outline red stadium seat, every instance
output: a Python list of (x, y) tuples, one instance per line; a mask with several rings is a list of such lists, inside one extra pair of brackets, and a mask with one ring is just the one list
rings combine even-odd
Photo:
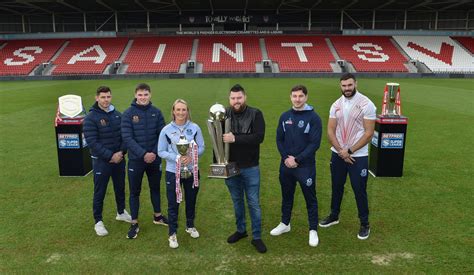
[(141, 38), (135, 38), (133, 43), (123, 63), (128, 64), (127, 73), (175, 73), (179, 72), (180, 64), (187, 62), (191, 54), (193, 43), (193, 38), (187, 37), (145, 37)]
[(408, 71), (404, 64), (408, 61), (393, 44), (389, 37), (385, 36), (332, 36), (330, 39), (340, 58), (348, 61), (352, 63), (357, 72), (406, 72)]
[(259, 44), (259, 38), (252, 36), (214, 36), (210, 37), (199, 37), (199, 45), (197, 53), (197, 62), (201, 62), (203, 65), (203, 72), (255, 72), (256, 68), (255, 64), (262, 61), (261, 50)]
[(278, 63), (281, 72), (331, 72), (333, 71), (329, 63), (335, 60), (324, 38), (319, 36), (269, 36), (264, 38), (269, 58), (274, 62)]
[(474, 38), (472, 37), (451, 37), (455, 40), (461, 44), (465, 48), (470, 51), (471, 54), (474, 54)]
[(128, 41), (128, 38), (81, 38), (79, 39), (71, 39), (68, 45), (54, 63), (57, 67), (53, 71), (53, 75), (83, 74), (102, 74), (104, 71), (107, 65), (112, 63), (118, 59), (123, 51)]
[(0, 58), (1, 62), (0, 67), (0, 75), (28, 75), (37, 66), (43, 63), (48, 62), (63, 44), (66, 40), (50, 39), (46, 39), (42, 40), (21, 40), (3, 41), (7, 44), (0, 50)]

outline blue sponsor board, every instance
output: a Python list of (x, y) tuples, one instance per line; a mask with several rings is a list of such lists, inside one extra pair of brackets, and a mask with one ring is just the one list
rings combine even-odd
[(378, 141), (379, 135), (378, 131), (374, 131), (374, 132), (371, 142), (373, 146), (378, 147)]
[(404, 133), (382, 133), (381, 140), (381, 148), (394, 149), (403, 149), (404, 135)]
[(78, 149), (80, 148), (79, 135), (80, 134), (58, 134), (58, 145), (59, 149)]

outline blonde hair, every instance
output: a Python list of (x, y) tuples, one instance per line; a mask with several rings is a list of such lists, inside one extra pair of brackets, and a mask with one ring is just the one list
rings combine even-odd
[(171, 113), (171, 117), (172, 121), (175, 121), (174, 111), (175, 107), (178, 103), (182, 103), (182, 104), (186, 105), (187, 111), (188, 111), (187, 120), (190, 120), (191, 122), (191, 114), (190, 109), (188, 104), (185, 100), (181, 99), (176, 99), (173, 104), (172, 106)]

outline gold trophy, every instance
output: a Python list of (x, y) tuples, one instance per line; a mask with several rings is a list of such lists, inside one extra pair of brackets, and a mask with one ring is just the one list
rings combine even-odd
[[(207, 124), (212, 143), (215, 160), (218, 162), (210, 165), (209, 178), (222, 178), (226, 179), (239, 174), (240, 172), (235, 162), (229, 162), (229, 144), (223, 142), (223, 133), (229, 133), (230, 132), (231, 124), (230, 118), (226, 117), (226, 111), (223, 105), (216, 103), (210, 107), (210, 117), (207, 122)], [(224, 124), (224, 132), (221, 125)]]
[[(182, 156), (186, 156), (188, 153), (190, 142), (188, 142), (184, 135), (181, 135), (179, 140), (176, 144), (177, 149), (178, 153)], [(183, 165), (182, 167), (181, 165), (180, 177), (184, 179), (191, 177), (191, 173), (188, 168), (187, 165)]]

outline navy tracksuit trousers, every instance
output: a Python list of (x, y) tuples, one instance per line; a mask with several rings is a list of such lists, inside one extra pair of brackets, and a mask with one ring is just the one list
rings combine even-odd
[(102, 220), (103, 203), (106, 193), (109, 180), (111, 176), (112, 178), (114, 188), (117, 213), (122, 214), (125, 208), (125, 160), (117, 164), (111, 163), (101, 159), (92, 159), (93, 161), (94, 184), (93, 207), (93, 214), (96, 223)]
[(368, 225), (369, 223), (368, 217), (369, 215), (367, 190), (366, 192), (368, 176), (368, 157), (354, 157), (355, 161), (354, 164), (347, 163), (335, 153), (332, 152), (331, 162), (330, 166), (332, 182), (331, 216), (335, 217), (339, 217), (340, 209), (344, 191), (344, 187), (348, 173), (354, 193), (358, 210), (358, 214), (361, 225)]
[(298, 168), (288, 168), (282, 163), (280, 166), (280, 176), (279, 174), (282, 194), (282, 222), (287, 225), (290, 223), (291, 216), (294, 200), (294, 195), (296, 187), (296, 182), (299, 182), (306, 202), (306, 206), (308, 214), (309, 230), (317, 230), (318, 218), (318, 206), (316, 194), (316, 171), (315, 166)]
[[(166, 185), (168, 205), (168, 212), (169, 234), (171, 236), (177, 232), (178, 224), (179, 205), (176, 200), (176, 180), (175, 173), (170, 172), (166, 171)], [(182, 192), (184, 188), (184, 197), (186, 212), (186, 227), (190, 228), (194, 227), (195, 212), (195, 208), (199, 187), (193, 187), (193, 176), (186, 179), (181, 179), (180, 184), (181, 182)]]
[(139, 211), (140, 203), (140, 196), (142, 184), (143, 177), (146, 172), (148, 180), (150, 191), (150, 195), (153, 208), (155, 213), (160, 213), (161, 211), (160, 191), (161, 169), (160, 170), (161, 162), (161, 158), (157, 158), (154, 162), (149, 164), (144, 162), (143, 160), (129, 160), (128, 169), (128, 174), (130, 194), (130, 207), (132, 220), (137, 220)]

